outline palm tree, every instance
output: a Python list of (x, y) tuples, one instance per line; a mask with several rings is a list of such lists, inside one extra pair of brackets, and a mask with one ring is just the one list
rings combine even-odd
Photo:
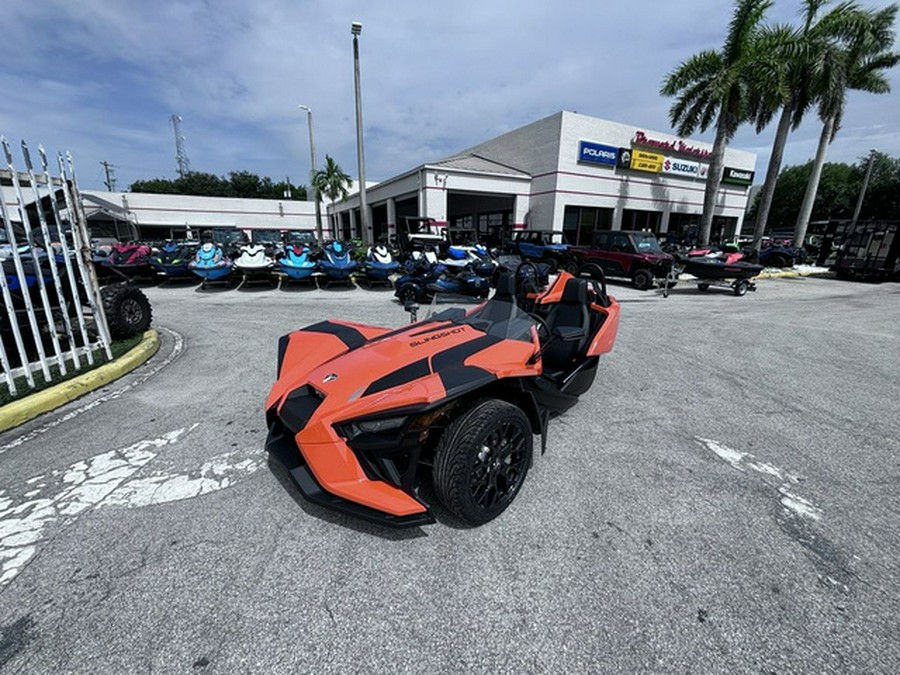
[[(317, 199), (321, 200), (323, 195), (329, 198), (332, 203), (348, 198), (348, 190), (353, 184), (352, 178), (344, 172), (331, 156), (326, 154), (325, 168), (314, 172), (312, 181), (316, 191)], [(322, 238), (322, 233), (318, 231), (318, 238), (321, 244)]]
[(780, 25), (764, 29), (762, 40), (778, 57), (776, 63), (780, 65), (779, 80), (774, 86), (764, 82), (764, 88), (756, 97), (755, 117), (757, 133), (761, 132), (780, 110), (780, 117), (759, 201), (753, 237), (753, 248), (758, 249), (766, 228), (789, 131), (798, 129), (805, 114), (816, 102), (813, 87), (816, 71), (829, 47), (849, 31), (858, 13), (858, 7), (853, 2), (843, 2), (817, 21), (819, 10), (831, 0), (804, 0), (801, 13), (802, 25), (797, 29)]
[(854, 10), (854, 22), (842, 40), (831, 45), (823, 56), (821, 68), (817, 76), (815, 85), (818, 96), (818, 113), (823, 125), (811, 175), (795, 226), (794, 241), (799, 247), (804, 241), (828, 147), (839, 130), (846, 104), (847, 91), (854, 90), (876, 93), (888, 93), (891, 87), (884, 72), (900, 63), (900, 55), (892, 51), (895, 35), (893, 26), (898, 9), (896, 4), (880, 10)]
[(678, 96), (669, 113), (670, 122), (680, 136), (690, 136), (697, 128), (704, 132), (715, 120), (715, 134), (704, 198), (703, 210), (699, 236), (702, 244), (708, 244), (714, 215), (716, 198), (722, 177), (725, 149), (740, 125), (748, 119), (753, 93), (762, 90), (762, 86), (753, 86), (754, 82), (769, 77), (768, 71), (774, 68), (770, 53), (760, 49), (760, 25), (765, 13), (772, 4), (772, 0), (736, 0), (734, 11), (723, 46), (720, 51), (706, 50), (691, 57), (666, 76), (660, 91), (664, 96)]

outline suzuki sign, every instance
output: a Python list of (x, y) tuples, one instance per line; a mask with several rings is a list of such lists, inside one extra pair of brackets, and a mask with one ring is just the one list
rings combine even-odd
[(663, 162), (662, 169), (663, 173), (693, 178), (700, 178), (700, 163), (676, 158), (666, 157)]

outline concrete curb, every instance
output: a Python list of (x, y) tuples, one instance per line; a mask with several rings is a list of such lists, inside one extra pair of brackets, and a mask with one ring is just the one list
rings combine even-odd
[(760, 279), (787, 278), (809, 277), (807, 276), (820, 277), (834, 277), (833, 273), (826, 269), (812, 269), (808, 270), (790, 270), (774, 271), (770, 272), (764, 271), (756, 278)]
[(89, 393), (125, 375), (144, 363), (158, 351), (160, 345), (159, 334), (151, 329), (144, 333), (142, 341), (128, 352), (115, 360), (71, 379), (10, 403), (0, 408), (0, 432), (13, 428)]

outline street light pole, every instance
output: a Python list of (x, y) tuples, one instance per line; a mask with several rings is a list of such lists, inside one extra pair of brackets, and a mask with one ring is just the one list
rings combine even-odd
[(317, 169), (313, 128), (313, 118), (311, 108), (302, 104), (297, 107), (307, 112), (309, 134), (309, 139), (311, 159), (311, 164), (310, 183), (312, 190), (315, 203), (316, 227), (318, 245), (323, 245), (323, 230), (321, 217), (320, 196), (315, 181)]
[(876, 148), (871, 150), (866, 171), (858, 199), (851, 222), (851, 228), (856, 225), (862, 206), (868, 186), (877, 152)]
[(359, 185), (361, 233), (364, 243), (368, 245), (372, 244), (367, 214), (365, 166), (363, 143), (363, 129), (361, 99), (358, 37), (362, 29), (362, 24), (354, 21), (351, 26), (353, 38), (354, 75), (357, 136), (358, 174)]

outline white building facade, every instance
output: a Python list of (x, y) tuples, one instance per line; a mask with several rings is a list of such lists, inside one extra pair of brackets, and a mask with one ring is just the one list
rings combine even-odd
[[(376, 240), (392, 233), (405, 216), (431, 217), (438, 226), (475, 227), (486, 241), (515, 229), (550, 229), (564, 232), (569, 243), (588, 243), (599, 229), (644, 229), (681, 238), (701, 218), (711, 144), (567, 111), (563, 111), (512, 131), (440, 161), (424, 165), (369, 188), (367, 194), (369, 233), (360, 232), (358, 193), (328, 209), (336, 237)], [(731, 238), (741, 231), (756, 162), (756, 154), (728, 148), (725, 154), (725, 172), (717, 196), (712, 239)]]

